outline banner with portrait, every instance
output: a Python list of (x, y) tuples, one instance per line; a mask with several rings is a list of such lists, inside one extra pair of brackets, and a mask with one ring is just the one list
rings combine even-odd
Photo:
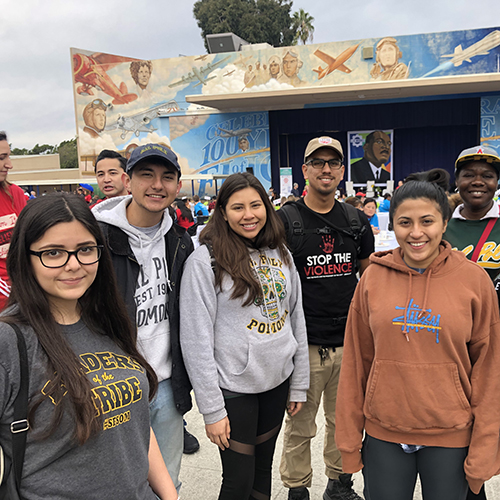
[(392, 161), (393, 151), (393, 130), (372, 130), (370, 131), (352, 131), (348, 132), (348, 147), (347, 180), (352, 181), (355, 186), (360, 186), (365, 185), (369, 181), (374, 181), (376, 186), (385, 186), (388, 180), (393, 180), (394, 165)]

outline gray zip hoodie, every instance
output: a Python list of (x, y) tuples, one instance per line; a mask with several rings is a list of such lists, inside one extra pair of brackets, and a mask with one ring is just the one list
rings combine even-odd
[(221, 289), (215, 288), (215, 278), (208, 249), (204, 244), (193, 252), (186, 262), (180, 290), (180, 311), (181, 315), (180, 336), (184, 360), (195, 394), (198, 406), (206, 424), (216, 423), (227, 415), (221, 389), (247, 394), (261, 393), (273, 389), (290, 377), (290, 401), (304, 402), (309, 384), (309, 363), (306, 328), (302, 305), (300, 280), (294, 265), (289, 267), (284, 264), (277, 250), (250, 251), (251, 264), (261, 284), (264, 298), (262, 303), (243, 306), (243, 299), (231, 299), (233, 283), (229, 275), (224, 278)]
[(151, 236), (141, 229), (131, 225), (128, 221), (126, 215), (126, 209), (133, 196), (111, 198), (95, 206), (92, 211), (98, 221), (118, 227), (126, 233), (132, 250), (140, 266), (140, 271), (134, 297), (137, 307), (138, 348), (155, 371), (160, 381), (170, 378), (172, 367), (170, 348), (170, 329), (167, 310), (169, 280), (166, 260), (165, 235), (172, 227), (173, 221), (166, 209), (158, 230)]

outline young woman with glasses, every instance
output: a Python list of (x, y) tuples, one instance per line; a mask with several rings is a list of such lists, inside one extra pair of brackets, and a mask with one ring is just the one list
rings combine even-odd
[(0, 319), (0, 443), (8, 458), (12, 456), (10, 424), (13, 420), (13, 404), (20, 387), (19, 356), (12, 324), (19, 326), (26, 343), (29, 371), (28, 433), (21, 486), (21, 497), (36, 500), (50, 498), (115, 498), (135, 500), (154, 500), (157, 494), (161, 499), (175, 500), (177, 494), (163, 461), (149, 424), (148, 398), (154, 395), (157, 385), (155, 373), (136, 349), (136, 336), (116, 287), (111, 261), (97, 222), (82, 198), (64, 192), (34, 199), (20, 214), (11, 241), (7, 264), (12, 286), (8, 307)]

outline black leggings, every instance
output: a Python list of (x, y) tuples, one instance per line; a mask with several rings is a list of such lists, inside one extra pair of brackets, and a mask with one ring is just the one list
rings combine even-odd
[(240, 395), (236, 397), (225, 397), (225, 404), (230, 425), (230, 448), (220, 452), (223, 470), (223, 481), (218, 500), (269, 500), (271, 493), (271, 473), (272, 463), (276, 442), (282, 423), (287, 402), (289, 389), (289, 380), (279, 386), (265, 393)]
[(405, 453), (398, 444), (379, 440), (367, 435), (363, 444), (362, 453), (364, 468), (362, 469), (365, 483), (364, 496), (366, 500), (412, 500), (416, 481), (418, 473), (422, 488), (422, 495), (424, 500), (465, 500), (468, 488), (464, 470), (464, 462), (469, 448), (457, 448), (427, 447), (413, 453)]

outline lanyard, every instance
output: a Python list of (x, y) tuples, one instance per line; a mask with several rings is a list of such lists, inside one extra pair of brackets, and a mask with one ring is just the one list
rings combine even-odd
[(478, 258), (479, 258), (480, 252), (486, 240), (490, 234), (494, 226), (498, 219), (496, 218), (491, 218), (488, 222), (484, 230), (479, 239), (477, 246), (476, 246), (471, 259), (472, 262), (477, 262)]

